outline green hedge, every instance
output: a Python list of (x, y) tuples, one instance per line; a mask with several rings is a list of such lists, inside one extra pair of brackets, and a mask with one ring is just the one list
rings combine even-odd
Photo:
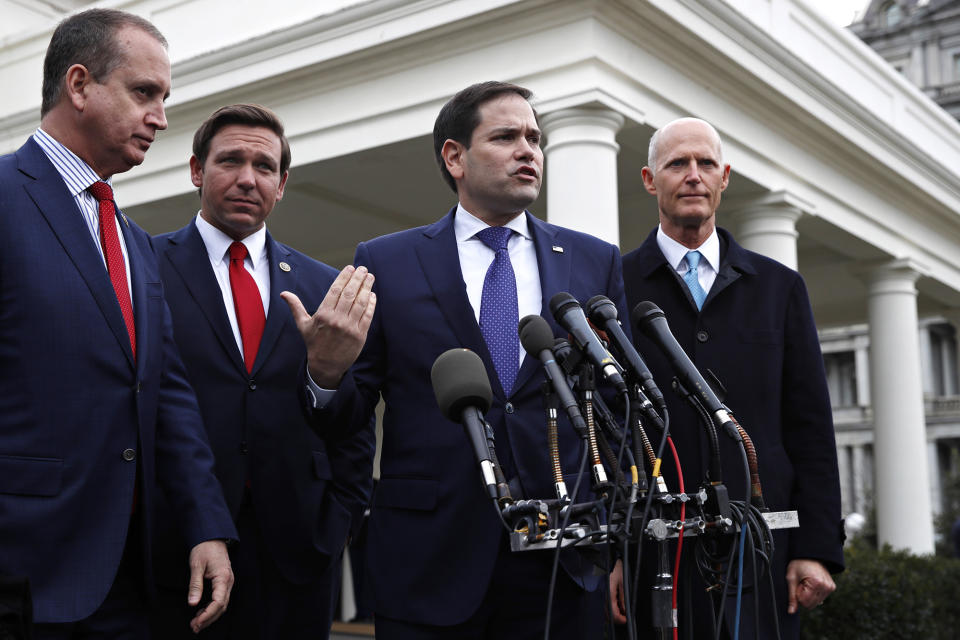
[(938, 556), (915, 556), (903, 551), (893, 551), (888, 547), (878, 551), (865, 542), (857, 540), (845, 550), (847, 571), (835, 577), (838, 589), (821, 606), (803, 614), (802, 638), (806, 640), (857, 639), (914, 639), (951, 640), (960, 637), (960, 560)]

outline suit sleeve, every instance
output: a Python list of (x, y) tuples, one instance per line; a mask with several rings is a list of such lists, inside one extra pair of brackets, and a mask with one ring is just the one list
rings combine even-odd
[(792, 501), (798, 512), (801, 529), (791, 532), (789, 558), (808, 558), (820, 561), (832, 572), (842, 571), (844, 566), (842, 550), (842, 523), (840, 515), (840, 491), (832, 413), (818, 337), (806, 289), (802, 279), (797, 277), (790, 294), (785, 320), (782, 418), (784, 445), (795, 471)]
[(168, 305), (163, 301), (163, 364), (156, 430), (156, 459), (158, 479), (181, 519), (181, 528), (189, 548), (203, 541), (215, 539), (237, 539), (237, 533), (213, 469), (214, 459), (205, 434), (195, 396), (187, 381), (185, 369), (173, 339), (172, 321)]

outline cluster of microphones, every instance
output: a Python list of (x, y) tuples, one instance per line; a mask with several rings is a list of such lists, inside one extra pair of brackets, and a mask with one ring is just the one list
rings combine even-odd
[[(640, 302), (631, 313), (632, 326), (656, 345), (673, 369), (672, 388), (690, 404), (704, 429), (711, 455), (703, 483), (685, 492), (679, 468), (678, 491), (670, 491), (660, 469), (666, 443), (673, 449), (666, 402), (642, 356), (622, 329), (615, 304), (603, 295), (594, 296), (583, 307), (570, 293), (560, 292), (548, 304), (553, 318), (569, 336), (557, 339), (549, 323), (539, 315), (525, 316), (518, 324), (520, 342), (527, 354), (541, 362), (545, 378), (542, 389), (554, 496), (514, 497), (497, 460), (493, 430), (483, 417), (491, 406), (492, 392), (482, 359), (467, 349), (450, 349), (436, 359), (431, 374), (436, 399), (444, 416), (463, 425), (480, 467), (484, 486), (506, 528), (514, 551), (572, 548), (581, 549), (616, 547), (627, 568), (631, 545), (635, 550), (634, 606), (642, 539), (660, 544), (658, 584), (652, 585), (654, 626), (662, 630), (677, 629), (677, 611), (669, 596), (676, 587), (666, 556), (666, 540), (698, 536), (712, 545), (700, 573), (713, 571), (724, 591), (733, 587), (731, 577), (718, 569), (743, 556), (745, 538), (750, 537), (751, 549), (768, 559), (772, 554), (771, 528), (797, 527), (796, 512), (769, 514), (763, 502), (755, 451), (749, 437), (673, 336), (662, 310), (652, 302)], [(721, 478), (719, 433), (737, 442), (742, 452), (748, 497), (742, 502), (731, 500)], [(568, 489), (559, 456), (558, 423), (561, 411), (581, 441), (582, 457), (575, 488)], [(589, 492), (582, 490), (580, 478), (589, 478)]]

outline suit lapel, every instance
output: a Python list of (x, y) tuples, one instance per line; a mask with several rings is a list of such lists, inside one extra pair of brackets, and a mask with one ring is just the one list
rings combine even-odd
[[(146, 345), (147, 338), (150, 334), (150, 318), (147, 309), (147, 296), (143, 263), (143, 257), (129, 227), (129, 223), (123, 213), (118, 210), (121, 232), (123, 236), (130, 268), (131, 281), (129, 284), (132, 298), (136, 340), (138, 345)], [(138, 356), (136, 364), (138, 372), (144, 372), (147, 364), (144, 358)]]
[[(25, 188), (85, 282), (132, 367), (133, 357), (126, 327), (117, 299), (103, 260), (76, 204), (56, 170), (36, 143), (31, 139), (18, 151), (19, 168), (26, 174), (34, 178), (35, 182), (26, 184)], [(135, 261), (131, 260), (131, 276)]]
[(185, 287), (206, 318), (222, 347), (237, 368), (246, 375), (246, 369), (229, 321), (223, 302), (223, 295), (211, 265), (207, 249), (196, 227), (195, 221), (188, 225), (168, 238), (168, 244), (164, 249), (164, 253), (178, 273)]
[[(275, 242), (267, 231), (266, 238), (266, 254), (270, 275), (270, 294), (268, 311), (265, 326), (251, 375), (255, 375), (262, 366), (275, 344), (285, 323), (291, 318), (288, 304), (278, 295), (284, 291), (295, 291), (299, 277), (299, 265), (293, 262), (290, 251)], [(289, 271), (278, 268), (281, 261), (288, 265)], [(316, 309), (306, 310), (312, 314)]]
[(462, 347), (472, 350), (484, 360), (494, 391), (503, 397), (503, 390), (494, 372), (495, 368), (468, 298), (461, 271), (453, 222), (454, 208), (447, 216), (426, 228), (416, 244), (415, 249), (425, 278), (448, 324)]
[[(555, 334), (562, 331), (550, 312), (549, 301), (557, 292), (568, 291), (570, 285), (571, 255), (576, 248), (560, 241), (557, 227), (548, 224), (526, 212), (528, 227), (532, 234), (538, 262), (542, 295), (541, 314), (549, 323)], [(523, 360), (513, 390), (518, 390), (539, 370), (540, 362), (526, 354)]]

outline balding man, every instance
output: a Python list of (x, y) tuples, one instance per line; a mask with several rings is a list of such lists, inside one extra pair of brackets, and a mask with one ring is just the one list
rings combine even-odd
[[(660, 223), (640, 247), (623, 258), (625, 286), (630, 309), (642, 301), (651, 301), (663, 310), (676, 339), (701, 371), (711, 370), (726, 387), (725, 401), (756, 444), (766, 505), (773, 511), (798, 510), (800, 528), (775, 532), (775, 554), (772, 561), (777, 607), (771, 606), (765, 577), (759, 583), (759, 636), (755, 636), (752, 593), (746, 591), (740, 618), (741, 638), (774, 638), (777, 617), (782, 638), (798, 637), (797, 606), (815, 607), (836, 588), (830, 574), (843, 569), (839, 482), (832, 416), (818, 338), (804, 282), (798, 273), (775, 261), (740, 247), (729, 232), (716, 226), (716, 212), (730, 177), (730, 165), (724, 162), (720, 137), (711, 124), (691, 117), (671, 122), (653, 134), (642, 176), (646, 190), (657, 198)], [(702, 483), (707, 463), (703, 432), (696, 414), (678, 394), (667, 394), (672, 434), (678, 450), (688, 492)], [(739, 445), (721, 435), (721, 462), (731, 499), (745, 501), (746, 489)], [(712, 616), (703, 614), (711, 605), (697, 571), (692, 571), (693, 613), (686, 625), (696, 638), (713, 637)], [(675, 374), (657, 346), (641, 335), (634, 338), (657, 380), (670, 380)], [(734, 599), (730, 597), (723, 623), (729, 637), (734, 627)], [(666, 479), (677, 478), (670, 458), (664, 461)], [(681, 634), (685, 633), (681, 611)]]

